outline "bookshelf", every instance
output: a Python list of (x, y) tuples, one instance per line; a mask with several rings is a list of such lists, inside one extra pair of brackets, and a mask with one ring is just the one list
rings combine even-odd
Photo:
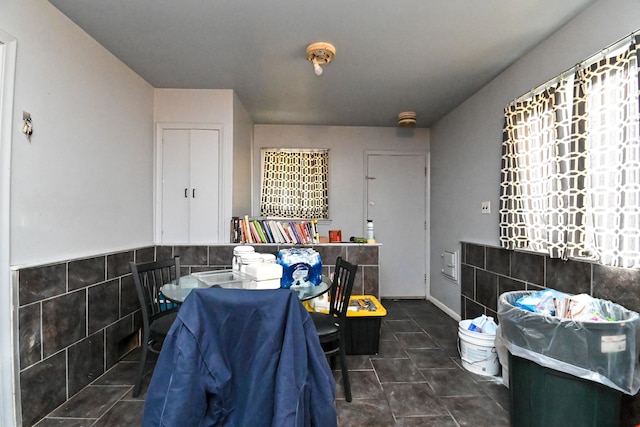
[(272, 220), (252, 218), (245, 216), (244, 218), (238, 217), (233, 217), (231, 221), (230, 230), (230, 242), (239, 244), (243, 243), (252, 244), (256, 243), (277, 244), (316, 244), (320, 243), (317, 227), (317, 220), (299, 221)]

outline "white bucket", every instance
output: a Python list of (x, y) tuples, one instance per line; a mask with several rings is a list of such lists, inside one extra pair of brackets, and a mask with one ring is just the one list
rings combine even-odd
[(468, 330), (472, 320), (464, 320), (459, 323), (459, 349), (463, 367), (470, 372), (487, 376), (494, 376), (498, 374), (500, 366), (494, 342), (495, 338), (495, 334), (485, 334)]

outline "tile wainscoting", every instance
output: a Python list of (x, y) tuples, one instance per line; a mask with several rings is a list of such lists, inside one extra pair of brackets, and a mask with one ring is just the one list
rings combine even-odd
[[(205, 270), (230, 268), (234, 244), (209, 246), (152, 246), (50, 264), (13, 269), (13, 276), (18, 296), (18, 327), (20, 399), (22, 408), (23, 426), (31, 426), (81, 390), (117, 363), (119, 359), (138, 346), (138, 332), (141, 320), (135, 287), (130, 271), (129, 262), (147, 262), (179, 255), (181, 259), (182, 275)], [(378, 245), (329, 244), (312, 246), (322, 255), (324, 273), (330, 274), (338, 255), (360, 266), (354, 289), (354, 294), (371, 294), (379, 297), (378, 270)], [(280, 249), (291, 245), (255, 245), (258, 252), (277, 254)]]
[(593, 263), (570, 260), (564, 261), (539, 254), (514, 251), (472, 243), (462, 242), (461, 265), (461, 318), (468, 319), (484, 314), (490, 315), (496, 318), (498, 296), (504, 292), (550, 288), (573, 294), (586, 293), (596, 298), (609, 300), (619, 304), (630, 310), (640, 312), (640, 270), (635, 270), (605, 266)]
[[(497, 303), (499, 295), (505, 292), (550, 288), (573, 294), (585, 293), (597, 298), (612, 301), (630, 310), (640, 312), (640, 270), (610, 267), (588, 262), (552, 259), (541, 254), (514, 251), (473, 243), (461, 242), (461, 319), (470, 319), (485, 314), (497, 318)], [(640, 423), (640, 397), (623, 395), (621, 426), (636, 425)]]

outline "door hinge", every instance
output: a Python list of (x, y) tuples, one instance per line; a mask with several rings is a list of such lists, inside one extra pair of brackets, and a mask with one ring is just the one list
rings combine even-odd
[(424, 282), (426, 285), (427, 281), (427, 276), (425, 272), (424, 278)]

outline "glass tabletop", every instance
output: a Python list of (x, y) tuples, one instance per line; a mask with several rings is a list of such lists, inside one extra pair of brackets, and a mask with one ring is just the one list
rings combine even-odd
[[(230, 270), (217, 270), (210, 272), (195, 273), (190, 275), (184, 276), (161, 287), (161, 293), (168, 299), (177, 303), (182, 303), (193, 289), (198, 288), (208, 288), (214, 286), (232, 289), (236, 289), (259, 290), (252, 278), (236, 271)], [(298, 286), (294, 285), (289, 289), (293, 290), (301, 301), (308, 300), (319, 296), (327, 292), (330, 288), (332, 283), (327, 276), (322, 275), (322, 280), (320, 284), (316, 286)]]

